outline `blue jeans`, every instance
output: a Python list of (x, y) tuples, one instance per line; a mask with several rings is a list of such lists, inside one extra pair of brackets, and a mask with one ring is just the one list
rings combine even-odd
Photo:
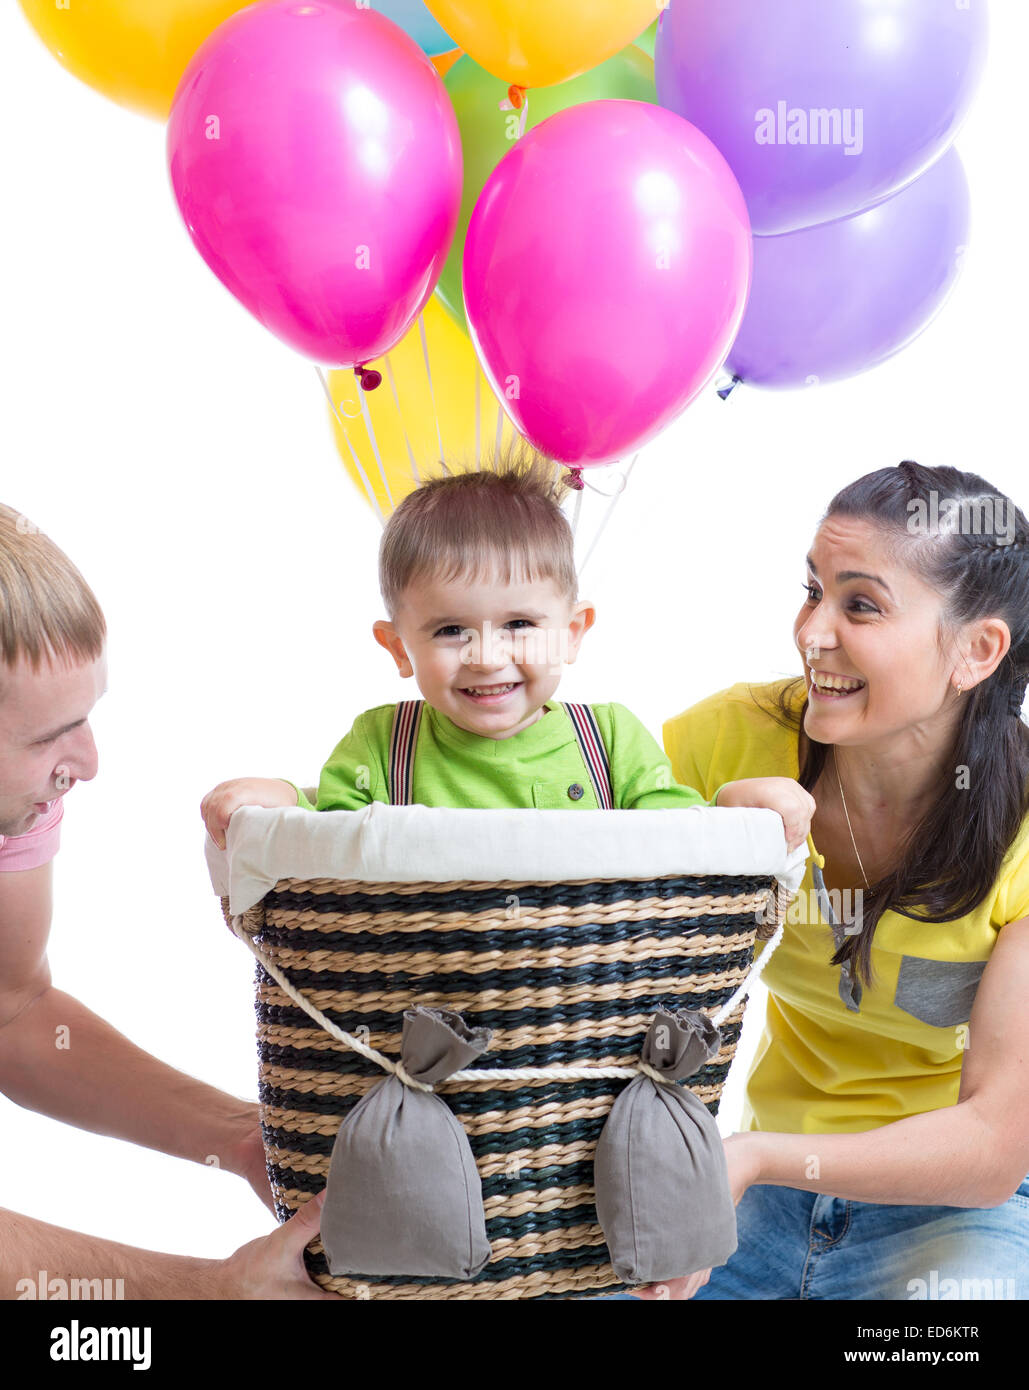
[(692, 1300), (908, 1300), (1029, 1299), (1029, 1176), (1012, 1197), (998, 1208), (977, 1209), (942, 1206), (897, 1206), (851, 1201), (786, 1187), (755, 1185), (746, 1191), (737, 1208), (738, 1249), (724, 1266), (717, 1267)]

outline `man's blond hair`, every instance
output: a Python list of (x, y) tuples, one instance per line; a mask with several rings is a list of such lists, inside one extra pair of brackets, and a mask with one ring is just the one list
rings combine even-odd
[(428, 479), (405, 498), (391, 516), (384, 531), (379, 554), (380, 589), (390, 618), (394, 618), (404, 590), (430, 577), (442, 580), (495, 578), (505, 583), (551, 579), (572, 603), (578, 595), (572, 531), (559, 503), (566, 490), (560, 476), (561, 465), (548, 460), (522, 441), (484, 460), (479, 470)]
[(24, 657), (36, 672), (44, 662), (77, 665), (97, 659), (102, 653), (106, 637), (106, 624), (96, 596), (63, 551), (24, 515), (0, 503), (0, 695), (5, 667), (10, 670)]

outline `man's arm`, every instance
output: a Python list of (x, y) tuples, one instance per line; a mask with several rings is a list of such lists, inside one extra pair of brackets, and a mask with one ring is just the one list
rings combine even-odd
[(123, 1281), (125, 1299), (215, 1299), (223, 1296), (219, 1291), (222, 1261), (169, 1255), (138, 1249), (64, 1229), (0, 1208), (0, 1298), (7, 1300), (39, 1296), (29, 1291), (35, 1288), (41, 1271), (67, 1281), (74, 1279), (107, 1279)]
[(72, 996), (53, 988), (46, 955), (52, 904), (52, 866), (48, 864), (31, 870), (0, 874), (0, 1090), (16, 1103), (92, 1132), (126, 1140), (201, 1163), (216, 1155), (219, 1167), (246, 1176), (267, 1203), (270, 1194), (261, 1188), (258, 1108), (184, 1075), (141, 1050)]
[(200, 1300), (337, 1299), (321, 1290), (307, 1275), (303, 1257), (304, 1248), (318, 1231), (324, 1197), (320, 1193), (277, 1230), (242, 1247), (226, 1260), (203, 1259), (144, 1250), (61, 1228), (0, 1208), (0, 1300), (17, 1300), (38, 1287), (39, 1273), (66, 1280), (121, 1280), (126, 1300)]
[[(87, 1129), (202, 1162), (210, 1153), (219, 1155), (220, 1166), (245, 1175), (258, 1187), (247, 1166), (262, 1166), (256, 1109), (171, 1069), (143, 1052), (76, 1000), (52, 987), (46, 956), (52, 901), (51, 864), (0, 876), (0, 1089), (20, 1104)], [(143, 1250), (60, 1228), (11, 1211), (0, 1210), (0, 1299), (16, 1300), (43, 1269), (60, 1278), (122, 1279), (127, 1299), (330, 1299), (307, 1277), (302, 1252), (319, 1228), (322, 1200), (321, 1193), (284, 1225), (219, 1261)]]

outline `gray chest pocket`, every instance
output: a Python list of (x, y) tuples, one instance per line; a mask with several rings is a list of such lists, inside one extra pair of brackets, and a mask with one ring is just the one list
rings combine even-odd
[(902, 959), (894, 1001), (897, 1007), (923, 1022), (936, 1027), (950, 1027), (969, 1021), (976, 992), (987, 961), (943, 961), (904, 955)]

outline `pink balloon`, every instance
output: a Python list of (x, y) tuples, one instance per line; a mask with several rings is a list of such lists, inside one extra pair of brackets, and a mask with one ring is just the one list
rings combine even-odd
[(300, 352), (334, 367), (362, 364), (384, 354), (402, 338), (432, 292), (449, 250), (459, 212), (463, 175), (459, 130), (447, 92), (430, 60), (396, 24), (351, 0), (263, 0), (227, 19), (197, 51), (177, 90), (168, 128), (168, 153), (173, 191), (192, 239), (213, 272), (261, 323)]
[(726, 357), (744, 314), (752, 267), (752, 240), (744, 198), (727, 163), (703, 133), (674, 113), (645, 103), (604, 99), (555, 114), (521, 138), (495, 169), (477, 203), (470, 223), (463, 262), (463, 287), (470, 332), (487, 375), (516, 426), (538, 449), (560, 461), (583, 467), (607, 463), (635, 451), (665, 428), (698, 395)]

